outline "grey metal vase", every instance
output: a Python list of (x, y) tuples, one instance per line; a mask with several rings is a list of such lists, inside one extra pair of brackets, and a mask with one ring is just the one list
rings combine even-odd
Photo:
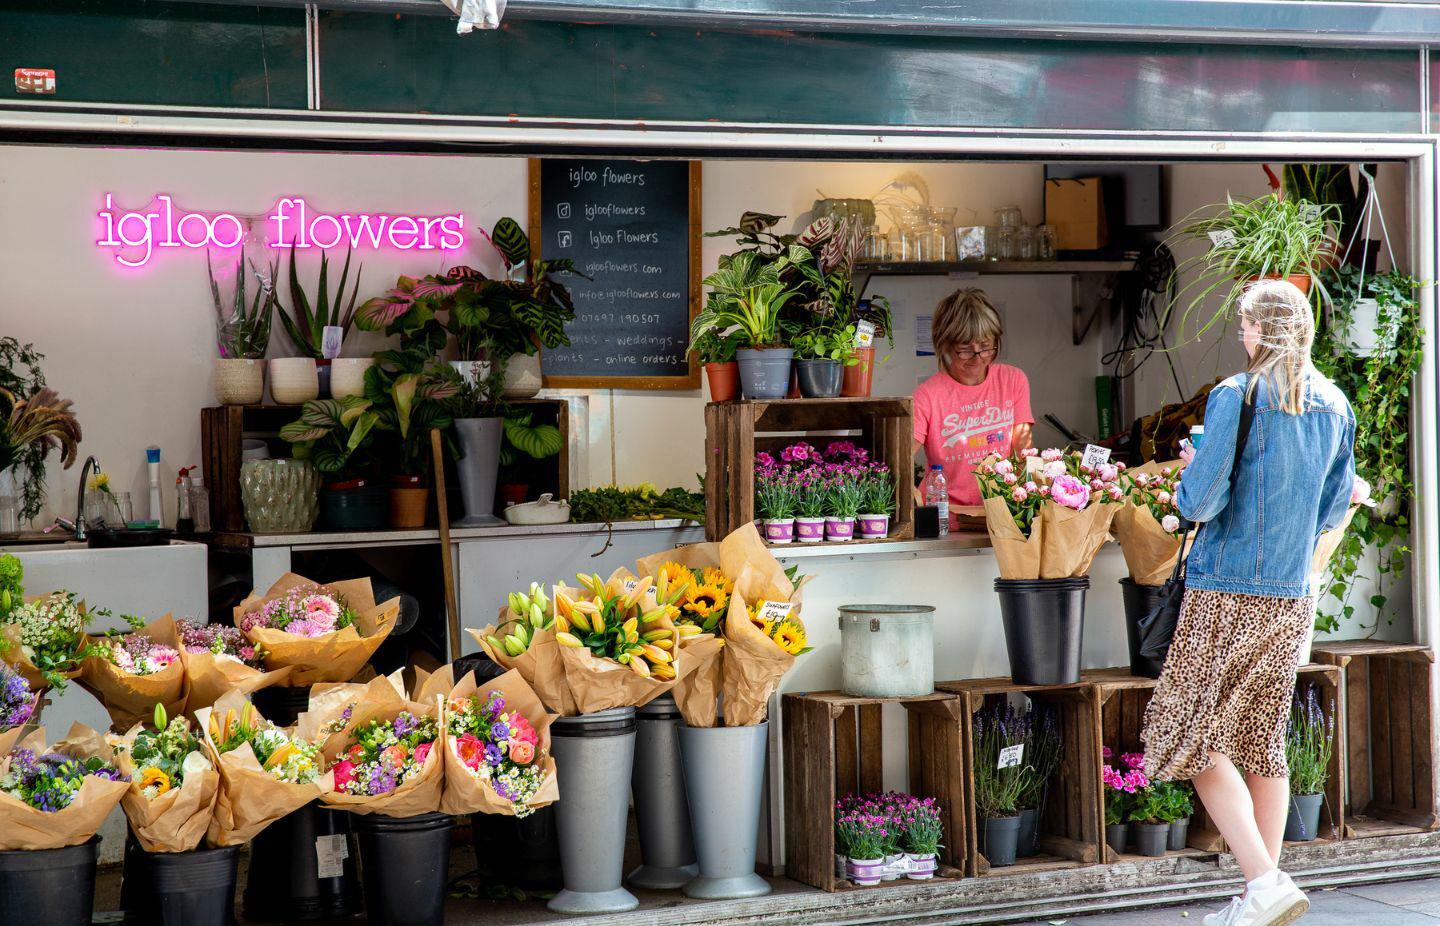
[(699, 874), (684, 783), (679, 734), (683, 720), (672, 696), (665, 695), (636, 710), (636, 752), (632, 783), (632, 791), (642, 864), (626, 878), (632, 886), (653, 890), (672, 890), (682, 888)]
[(565, 888), (547, 903), (550, 910), (561, 913), (588, 914), (627, 912), (638, 907), (638, 899), (621, 885), (629, 804), (622, 797), (631, 781), (635, 752), (635, 710), (631, 706), (559, 719), (551, 727), (553, 755), (556, 761), (560, 800), (554, 805)]
[(843, 381), (843, 367), (839, 361), (823, 359), (801, 359), (795, 361), (798, 384), (802, 395), (807, 398), (824, 398), (837, 397), (840, 393)]
[(243, 509), (251, 531), (258, 533), (279, 533), (306, 532), (312, 529), (318, 516), (319, 474), (309, 461), (288, 459), (245, 460), (241, 465), (240, 482)]
[(746, 349), (737, 350), (736, 358), (738, 362), (742, 393), (745, 399), (777, 399), (785, 397), (789, 390), (793, 351), (789, 348)]
[(463, 457), (457, 461), (457, 473), (466, 515), (455, 526), (486, 526), (504, 523), (502, 519), (494, 515), (495, 494), (503, 432), (503, 419), (499, 417), (456, 419), (455, 424)]
[(759, 896), (770, 893), (772, 887), (754, 871), (769, 723), (751, 726), (701, 728), (686, 726), (679, 728), (685, 780), (700, 875), (683, 887), (685, 895), (701, 899), (734, 899)]

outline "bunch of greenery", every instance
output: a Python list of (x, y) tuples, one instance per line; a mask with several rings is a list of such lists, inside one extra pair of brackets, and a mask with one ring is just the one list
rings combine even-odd
[(668, 488), (662, 491), (647, 483), (638, 486), (625, 488), (613, 486), (575, 490), (570, 495), (571, 521), (578, 523), (612, 523), (618, 521), (675, 518), (703, 521), (705, 516), (704, 495), (677, 487)]
[(21, 519), (27, 521), (38, 515), (45, 499), (46, 459), (52, 449), (59, 451), (62, 467), (69, 469), (76, 457), (82, 432), (68, 400), (63, 400), (52, 390), (48, 389), (40, 364), (44, 357), (29, 344), (22, 344), (12, 337), (0, 337), (0, 473), (12, 471), (20, 490)]
[(860, 362), (856, 352), (856, 325), (850, 324), (842, 327), (818, 327), (797, 333), (790, 341), (797, 359), (816, 359), (836, 361), (845, 366), (854, 366)]

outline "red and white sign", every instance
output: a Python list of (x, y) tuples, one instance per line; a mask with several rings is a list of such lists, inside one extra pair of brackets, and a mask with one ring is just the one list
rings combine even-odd
[(54, 94), (56, 90), (56, 73), (53, 69), (31, 68), (16, 68), (14, 72), (15, 89), (18, 93), (39, 94)]

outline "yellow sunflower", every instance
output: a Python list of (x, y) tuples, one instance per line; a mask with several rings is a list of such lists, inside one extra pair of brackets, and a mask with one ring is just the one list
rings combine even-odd
[(713, 615), (723, 612), (728, 604), (728, 593), (718, 585), (705, 583), (688, 587), (685, 593), (685, 610), (696, 618), (698, 622), (703, 623)]
[(785, 652), (792, 655), (799, 655), (806, 646), (806, 634), (804, 628), (798, 622), (791, 620), (785, 620), (776, 625), (770, 635), (773, 641)]
[(746, 610), (751, 623), (760, 630), (767, 636), (771, 635), (773, 625), (771, 621), (760, 616), (759, 612), (765, 603), (764, 599), (750, 604)]
[(663, 564), (658, 571), (656, 578), (657, 589), (663, 589), (668, 596), (674, 596), (676, 589), (687, 589), (695, 584), (692, 571), (688, 568), (676, 562), (671, 561)]
[(159, 768), (151, 766), (142, 770), (139, 782), (142, 791), (147, 789), (154, 788), (154, 796), (158, 796), (169, 791), (172, 786), (169, 776)]
[(707, 567), (701, 571), (701, 581), (706, 584), (710, 584), (715, 585), (721, 588), (728, 594), (733, 588), (733, 583), (724, 574), (720, 569), (713, 567)]

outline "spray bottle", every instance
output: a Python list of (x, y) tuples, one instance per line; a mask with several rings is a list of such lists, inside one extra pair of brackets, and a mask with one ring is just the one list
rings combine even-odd
[(161, 451), (158, 446), (151, 446), (146, 448), (149, 482), (149, 518), (153, 527), (160, 528), (164, 526), (163, 506), (161, 492), (160, 471)]
[(179, 469), (176, 481), (177, 491), (177, 508), (176, 531), (182, 534), (193, 533), (195, 527), (191, 509), (191, 499), (190, 494), (191, 484), (188, 472), (195, 467), (183, 467)]

